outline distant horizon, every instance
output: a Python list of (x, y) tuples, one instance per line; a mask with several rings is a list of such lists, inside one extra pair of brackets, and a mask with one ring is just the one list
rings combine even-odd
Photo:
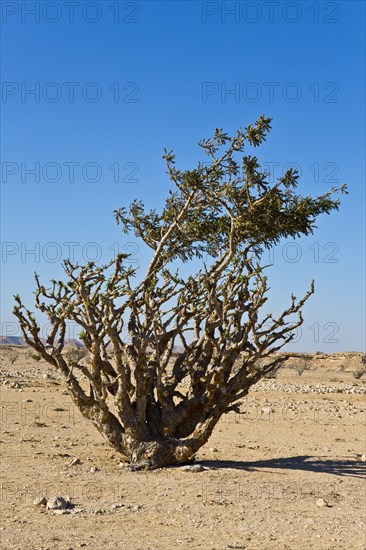
[[(329, 355), (347, 353), (365, 354), (365, 351), (361, 350), (344, 350), (333, 352), (328, 352), (320, 350), (312, 351), (298, 351), (284, 350), (280, 350), (274, 353), (298, 354), (317, 355)], [(0, 346), (8, 346), (31, 347), (30, 345), (26, 343), (23, 336), (4, 336), (0, 335)], [(66, 347), (73, 343), (80, 344), (80, 347), (85, 347), (81, 340), (77, 339), (65, 339), (65, 347)], [(180, 346), (175, 346), (173, 353), (178, 353), (182, 352), (184, 348)], [(22, 340), (24, 343), (12, 343), (11, 340)], [(247, 352), (243, 351), (242, 353), (244, 354)], [(46, 340), (42, 338), (43, 341)]]

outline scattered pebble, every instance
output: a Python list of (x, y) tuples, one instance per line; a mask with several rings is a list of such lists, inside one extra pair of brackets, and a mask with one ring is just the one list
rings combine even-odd
[(48, 510), (65, 510), (71, 507), (72, 507), (70, 502), (68, 500), (61, 496), (57, 496), (55, 497), (50, 497), (47, 502), (46, 506)]
[(206, 469), (200, 464), (195, 464), (193, 465), (187, 465), (182, 467), (182, 469), (183, 471), (198, 472), (204, 471)]
[(331, 507), (331, 505), (326, 501), (322, 498), (318, 498), (320, 499), (317, 499), (316, 504), (318, 507)]
[(125, 506), (125, 505), (121, 503), (119, 504), (113, 504), (111, 507), (112, 510), (115, 510), (121, 508)]
[(33, 502), (34, 505), (37, 506), (46, 506), (47, 504), (47, 499), (44, 497), (37, 497)]

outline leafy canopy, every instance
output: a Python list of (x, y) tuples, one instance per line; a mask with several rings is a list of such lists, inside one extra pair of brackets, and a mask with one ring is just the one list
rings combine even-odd
[(259, 253), (262, 249), (278, 243), (281, 238), (312, 234), (316, 218), (321, 213), (329, 213), (334, 209), (338, 209), (340, 201), (332, 197), (336, 191), (346, 192), (346, 187), (333, 188), (318, 197), (302, 196), (297, 193), (299, 175), (296, 169), (290, 168), (272, 186), (268, 180), (269, 173), (261, 169), (257, 157), (247, 154), (239, 158), (248, 146), (257, 147), (264, 141), (271, 128), (271, 118), (262, 115), (254, 125), (248, 125), (245, 130), (238, 130), (232, 138), (220, 128), (216, 129), (214, 136), (210, 139), (204, 139), (198, 144), (210, 160), (209, 166), (201, 163), (193, 170), (178, 170), (175, 165), (175, 157), (172, 151), (165, 150), (164, 157), (169, 175), (176, 189), (171, 190), (160, 213), (153, 209), (146, 212), (142, 201), (134, 200), (129, 209), (121, 208), (115, 212), (117, 223), (121, 223), (125, 233), (132, 232), (152, 249), (159, 252), (160, 266), (176, 258), (185, 261), (195, 256), (200, 258), (205, 254), (216, 258), (230, 246), (237, 257), (250, 251)]

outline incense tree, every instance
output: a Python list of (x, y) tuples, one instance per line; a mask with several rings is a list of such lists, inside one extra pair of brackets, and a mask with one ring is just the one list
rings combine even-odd
[[(268, 296), (267, 272), (262, 260), (264, 250), (287, 237), (294, 238), (312, 233), (317, 215), (338, 209), (340, 200), (333, 195), (347, 190), (343, 185), (316, 197), (297, 195), (298, 173), (291, 168), (273, 184), (268, 183), (269, 175), (261, 169), (257, 157), (246, 152), (259, 146), (269, 133), (271, 119), (261, 116), (256, 122), (230, 136), (218, 128), (211, 139), (202, 140), (199, 145), (210, 161), (189, 170), (177, 170), (173, 153), (166, 150), (164, 155), (171, 188), (160, 210), (147, 210), (140, 201), (115, 211), (116, 220), (127, 234), (134, 234), (151, 252), (151, 260), (144, 274), (130, 265), (128, 254), (120, 254), (107, 265), (98, 266), (91, 262), (83, 267), (67, 260), (63, 264), (67, 281), (52, 281), (49, 287), (44, 286), (36, 274), (35, 307), (49, 318), (51, 328), (45, 342), (40, 336), (40, 326), (34, 313), (25, 307), (18, 295), (14, 310), (27, 343), (62, 375), (69, 394), (84, 416), (92, 422), (114, 448), (135, 468), (155, 468), (184, 462), (190, 459), (208, 439), (222, 415), (236, 409), (253, 384), (278, 369), (288, 356), (276, 353), (293, 338), (295, 329), (303, 323), (302, 307), (314, 290), (313, 282), (304, 297), (297, 299), (293, 294), (281, 315), (274, 316), (264, 309)], [(79, 324), (86, 353), (67, 353), (65, 347), (66, 322)], [(180, 263), (189, 263), (192, 275), (181, 276)]]

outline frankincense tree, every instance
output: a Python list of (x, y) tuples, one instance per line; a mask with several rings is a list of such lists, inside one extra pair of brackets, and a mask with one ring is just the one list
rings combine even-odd
[[(339, 199), (333, 197), (336, 192), (347, 192), (344, 185), (316, 197), (297, 195), (298, 173), (291, 168), (274, 184), (268, 183), (268, 174), (261, 170), (257, 157), (247, 154), (242, 156), (244, 149), (259, 147), (269, 131), (271, 119), (261, 116), (255, 123), (231, 136), (217, 128), (213, 137), (198, 143), (210, 161), (191, 170), (177, 170), (173, 152), (165, 151), (164, 157), (173, 187), (160, 210), (146, 211), (142, 202), (135, 200), (130, 207), (115, 211), (116, 219), (126, 233), (133, 232), (151, 251), (151, 260), (145, 273), (139, 277), (128, 261), (128, 254), (120, 254), (109, 264), (97, 267), (93, 262), (81, 267), (68, 260), (63, 263), (68, 281), (52, 281), (50, 288), (44, 286), (36, 274), (35, 307), (48, 316), (51, 328), (45, 343), (40, 336), (40, 326), (33, 312), (27, 309), (17, 295), (15, 309), (26, 342), (61, 373), (71, 397), (82, 413), (131, 464), (133, 468), (154, 468), (188, 461), (208, 439), (221, 416), (237, 407), (252, 385), (276, 370), (287, 356), (275, 353), (293, 338), (294, 330), (302, 324), (301, 308), (314, 290), (313, 283), (305, 296), (298, 300), (292, 295), (288, 307), (278, 317), (263, 311), (269, 289), (262, 259), (264, 248), (275, 245), (282, 238), (312, 234), (318, 215), (339, 208)], [(66, 322), (79, 324), (86, 353), (65, 353)], [(184, 278), (180, 273), (179, 262), (189, 262), (196, 272)], [(129, 336), (126, 341), (121, 335), (127, 330)]]

